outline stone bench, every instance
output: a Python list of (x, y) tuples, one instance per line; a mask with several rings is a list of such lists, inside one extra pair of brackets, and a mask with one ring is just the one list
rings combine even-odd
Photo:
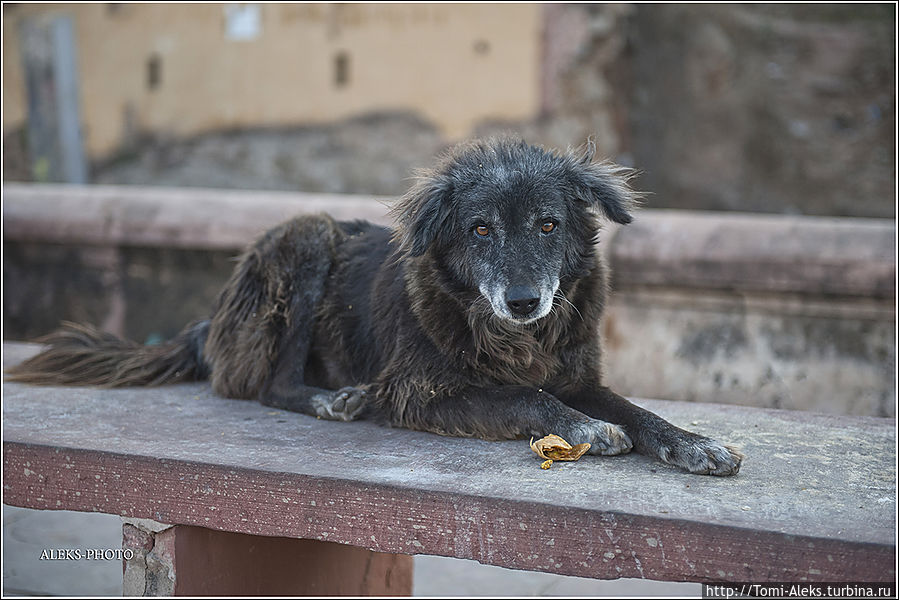
[[(123, 516), (125, 595), (204, 594), (410, 594), (414, 553), (464, 558), (504, 567), (607, 579), (624, 577), (703, 582), (734, 581), (895, 581), (896, 440), (894, 419), (838, 416), (744, 407), (645, 400), (636, 401), (681, 426), (740, 445), (748, 457), (740, 474), (733, 478), (696, 477), (636, 454), (607, 458), (589, 457), (543, 470), (525, 441), (489, 442), (387, 428), (366, 422), (336, 423), (272, 409), (256, 403), (217, 398), (205, 383), (142, 389), (39, 388), (6, 383), (3, 392), (4, 503), (27, 508), (109, 513)], [(4, 343), (3, 365), (15, 364), (37, 349), (35, 345)]]

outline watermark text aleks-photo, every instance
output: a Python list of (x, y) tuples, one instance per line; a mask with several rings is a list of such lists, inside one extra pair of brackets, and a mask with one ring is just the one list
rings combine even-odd
[(132, 549), (110, 548), (46, 548), (41, 551), (40, 560), (56, 560), (67, 561), (90, 560), (129, 560), (133, 558), (134, 553)]

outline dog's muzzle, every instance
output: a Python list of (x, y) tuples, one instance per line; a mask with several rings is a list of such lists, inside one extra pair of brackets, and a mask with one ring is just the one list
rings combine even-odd
[(547, 315), (552, 308), (553, 298), (558, 286), (558, 279), (541, 285), (514, 285), (507, 287), (500, 284), (488, 287), (484, 285), (480, 286), (481, 294), (488, 299), (495, 314), (498, 318), (520, 324), (525, 324), (533, 322)]
[(533, 313), (540, 303), (541, 298), (538, 290), (532, 287), (524, 286), (512, 286), (507, 289), (505, 295), (505, 302), (512, 314), (520, 318), (526, 318)]

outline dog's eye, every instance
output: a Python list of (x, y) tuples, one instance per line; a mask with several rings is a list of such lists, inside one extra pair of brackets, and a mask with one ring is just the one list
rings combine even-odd
[(555, 223), (551, 221), (546, 221), (541, 227), (541, 231), (544, 233), (550, 233), (555, 230), (556, 225)]
[(479, 226), (475, 227), (475, 231), (479, 236), (484, 237), (488, 236), (490, 232), (490, 229), (486, 226), (480, 225), (482, 226)]

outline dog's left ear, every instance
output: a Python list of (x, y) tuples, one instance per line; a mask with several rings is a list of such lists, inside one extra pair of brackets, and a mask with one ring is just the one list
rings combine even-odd
[(419, 181), (391, 208), (391, 213), (396, 223), (393, 239), (399, 246), (401, 253), (411, 257), (421, 256), (434, 241), (445, 224), (449, 215), (453, 188), (452, 184), (449, 180), (435, 173), (427, 173), (420, 176)]
[(622, 224), (630, 223), (633, 219), (631, 211), (635, 208), (640, 195), (629, 187), (628, 181), (637, 173), (633, 170), (607, 161), (594, 163), (595, 145), (592, 140), (588, 140), (584, 154), (579, 158), (572, 157), (570, 162), (569, 177), (572, 190), (576, 197), (601, 213), (610, 220)]

